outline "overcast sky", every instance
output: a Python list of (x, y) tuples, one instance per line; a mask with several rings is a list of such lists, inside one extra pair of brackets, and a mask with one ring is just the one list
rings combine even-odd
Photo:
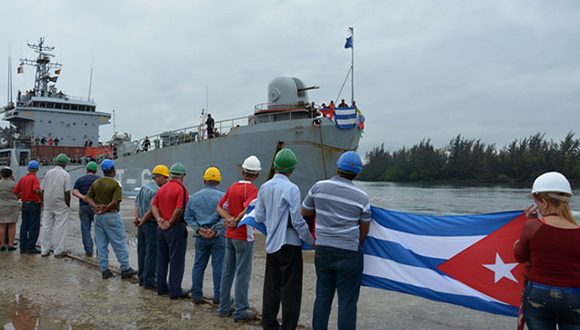
[[(206, 103), (206, 86), (209, 86), (209, 110), (217, 120), (250, 115), (255, 104), (265, 102), (268, 83), (277, 75), (297, 76), (308, 85), (319, 85), (320, 89), (309, 93), (311, 101), (320, 103), (335, 99), (350, 66), (350, 51), (343, 48), (348, 26), (355, 27), (355, 100), (367, 118), (367, 128), (361, 141), (362, 152), (384, 142), (390, 150), (410, 145), (430, 137), (436, 146), (444, 146), (457, 134), (502, 146), (515, 138), (522, 138), (539, 131), (558, 141), (569, 131), (580, 131), (580, 1), (574, 1), (281, 1), (60, 1), (0, 1), (0, 59), (13, 55), (14, 91), (30, 89), (33, 83), (32, 69), (26, 66), (24, 75), (15, 75), (19, 57), (34, 57), (26, 45), (44, 35), (48, 44), (56, 47), (55, 54), (64, 66), (57, 87), (72, 95), (87, 96), (90, 67), (94, 67), (92, 94), (100, 111), (116, 111), (117, 130), (131, 133), (134, 138), (194, 125)], [(6, 59), (0, 67), (0, 102), (6, 102), (7, 70)], [(113, 134), (113, 126), (101, 128), (101, 138), (106, 140)], [(347, 84), (343, 97), (350, 99), (350, 88)]]

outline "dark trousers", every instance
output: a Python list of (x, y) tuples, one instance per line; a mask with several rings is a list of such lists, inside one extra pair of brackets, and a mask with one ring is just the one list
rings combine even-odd
[(35, 249), (37, 240), (38, 240), (40, 228), (41, 206), (40, 204), (32, 202), (24, 202), (22, 206), (22, 222), (20, 228), (20, 248), (21, 252), (31, 251)]
[[(302, 288), (303, 262), (301, 246), (285, 245), (275, 253), (267, 254), (263, 296), (262, 325), (264, 329), (296, 329), (300, 315)], [(280, 325), (277, 320), (277, 316), (280, 306), (282, 302), (282, 324)]]
[(313, 311), (313, 330), (324, 330), (328, 328), (329, 317), (335, 292), (338, 292), (338, 330), (345, 330), (356, 329), (357, 307), (363, 270), (363, 254), (362, 250), (354, 251), (331, 247), (321, 246), (317, 246), (315, 254), (315, 265), (317, 277), (316, 290), (316, 296)]
[(147, 288), (156, 287), (156, 271), (157, 249), (157, 224), (155, 220), (146, 221), (141, 227), (138, 228), (138, 242), (137, 246), (138, 254), (138, 277), (140, 282)]
[[(170, 299), (177, 299), (181, 294), (181, 283), (184, 275), (185, 257), (187, 242), (187, 232), (185, 224), (181, 223), (176, 223), (168, 229), (164, 231), (158, 228), (157, 231), (157, 272), (156, 276), (157, 282), (157, 294), (164, 294), (169, 293)], [(168, 276), (168, 269), (169, 271), (169, 279)]]

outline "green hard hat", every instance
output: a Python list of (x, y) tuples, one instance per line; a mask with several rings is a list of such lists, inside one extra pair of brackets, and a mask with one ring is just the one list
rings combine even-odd
[(92, 161), (88, 163), (86, 167), (87, 171), (94, 172), (96, 173), (98, 168), (98, 164), (96, 162)]
[(170, 169), (170, 173), (172, 174), (185, 175), (186, 173), (186, 169), (184, 165), (178, 162), (174, 164), (173, 164)]
[(70, 161), (69, 157), (65, 154), (63, 153), (61, 153), (57, 155), (55, 159), (55, 163), (59, 165), (67, 165), (69, 162)]
[(282, 148), (276, 155), (274, 161), (274, 166), (277, 171), (281, 173), (285, 173), (292, 172), (296, 167), (298, 162), (296, 156), (292, 150), (287, 148)]

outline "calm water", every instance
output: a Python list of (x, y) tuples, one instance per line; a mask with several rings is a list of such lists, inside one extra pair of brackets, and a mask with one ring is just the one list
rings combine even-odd
[[(405, 184), (386, 182), (356, 182), (355, 184), (367, 192), (373, 205), (389, 209), (421, 213), (442, 214), (462, 214), (485, 213), (513, 210), (521, 210), (530, 205), (532, 201), (525, 196), (530, 192), (531, 187), (485, 186), (464, 186), (441, 184), (424, 185), (418, 184)], [(580, 212), (580, 190), (575, 190), (572, 202), (572, 208)], [(576, 212), (577, 218), (580, 213)]]

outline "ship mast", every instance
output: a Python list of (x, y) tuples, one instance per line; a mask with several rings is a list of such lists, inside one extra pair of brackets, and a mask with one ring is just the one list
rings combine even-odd
[(55, 56), (51, 53), (54, 49), (54, 47), (46, 46), (44, 43), (44, 38), (40, 38), (39, 44), (32, 44), (28, 43), (28, 47), (34, 50), (38, 55), (37, 60), (21, 59), (21, 64), (32, 66), (36, 68), (36, 72), (34, 90), (34, 94), (37, 96), (48, 96), (49, 82), (56, 82), (58, 76), (50, 76), (50, 69), (57, 69), (63, 66), (59, 63), (50, 63), (50, 58)]

